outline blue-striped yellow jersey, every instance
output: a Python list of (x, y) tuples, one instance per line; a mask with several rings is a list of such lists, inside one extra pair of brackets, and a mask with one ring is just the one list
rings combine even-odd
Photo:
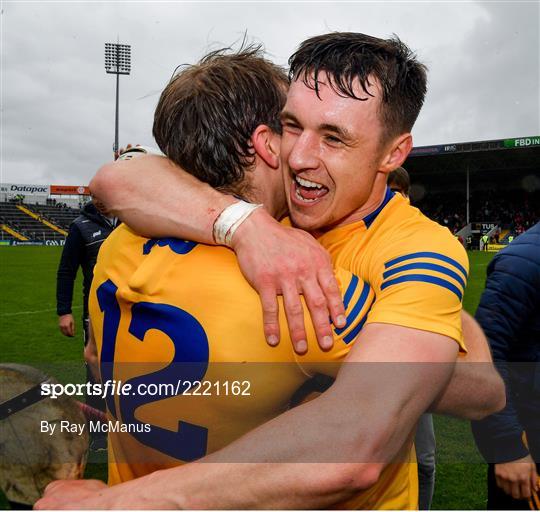
[(322, 235), (318, 240), (330, 253), (335, 266), (348, 270), (371, 285), (376, 295), (376, 300), (365, 323), (388, 323), (432, 332), (447, 336), (459, 343), (461, 349), (465, 351), (461, 326), (462, 301), (468, 275), (468, 259), (464, 248), (452, 235), (450, 231), (424, 216), (417, 208), (412, 207), (407, 199), (387, 189), (384, 200), (379, 208), (363, 220), (337, 228)]
[[(137, 427), (128, 432), (109, 433), (109, 483), (114, 484), (135, 478), (156, 470), (195, 460), (228, 444), (250, 430), (287, 410), (291, 396), (315, 372), (337, 373), (337, 365), (328, 363), (343, 361), (374, 302), (374, 294), (370, 287), (347, 271), (338, 268), (336, 272), (347, 306), (347, 327), (337, 330), (333, 350), (326, 352), (319, 350), (311, 323), (306, 319), (309, 350), (305, 356), (297, 356), (292, 347), (284, 314), (280, 317), (281, 341), (277, 347), (270, 347), (264, 338), (261, 307), (258, 295), (243, 278), (233, 252), (223, 247), (213, 247), (177, 239), (150, 240), (138, 236), (123, 224), (104, 243), (97, 262), (89, 303), (92, 325), (98, 349), (102, 379), (117, 381), (146, 389), (153, 385), (171, 386), (169, 394), (144, 395), (138, 392), (107, 398), (110, 420)], [(174, 387), (178, 381), (212, 383), (207, 396), (182, 395), (187, 386)]]
[[(447, 336), (459, 344), (461, 351), (465, 351), (461, 323), (462, 301), (468, 274), (468, 259), (464, 249), (448, 230), (424, 216), (417, 208), (412, 207), (406, 198), (387, 189), (383, 202), (377, 209), (362, 220), (339, 227), (320, 236), (318, 240), (329, 252), (336, 267), (347, 269), (361, 280), (370, 284), (377, 297), (364, 323), (386, 323), (428, 331)], [(417, 472), (412, 436), (409, 437), (409, 464), (390, 464), (383, 472), (378, 482), (368, 490), (344, 505), (348, 508), (389, 509), (406, 509), (417, 508), (418, 491)]]
[[(111, 415), (125, 422), (134, 420), (151, 424), (158, 434), (112, 433), (110, 440), (110, 483), (121, 482), (155, 470), (193, 460), (227, 444), (251, 429), (285, 411), (292, 393), (316, 370), (334, 375), (365, 322), (384, 322), (432, 331), (452, 337), (463, 347), (460, 318), (461, 302), (467, 275), (467, 257), (447, 230), (430, 221), (403, 199), (388, 192), (380, 208), (362, 221), (335, 229), (323, 235), (319, 241), (331, 252), (346, 306), (348, 322), (343, 330), (336, 329), (334, 349), (327, 353), (320, 351), (308, 320), (308, 354), (298, 357), (292, 349), (282, 316), (282, 341), (278, 347), (269, 347), (264, 340), (259, 299), (241, 275), (234, 256), (228, 249), (211, 247), (174, 239), (148, 240), (137, 236), (125, 227), (119, 228), (104, 245), (96, 269), (90, 304), (91, 316), (99, 348), (103, 378), (123, 378), (133, 382), (172, 381), (185, 371), (186, 379), (250, 382), (251, 396), (169, 397), (118, 398), (108, 404)], [(403, 509), (417, 507), (417, 470), (411, 443), (403, 449), (411, 464), (389, 464), (375, 486), (340, 506), (348, 508)], [(195, 362), (192, 368), (183, 368), (186, 361)], [(148, 371), (149, 362), (159, 367)]]

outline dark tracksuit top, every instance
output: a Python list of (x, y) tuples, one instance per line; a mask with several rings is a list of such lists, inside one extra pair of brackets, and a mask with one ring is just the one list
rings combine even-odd
[[(507, 392), (507, 405), (502, 411), (477, 422), (473, 422), (473, 431), (478, 448), (487, 461), (493, 463), (504, 463), (520, 459), (530, 453), (536, 464), (540, 463), (540, 223), (537, 223), (497, 254), (488, 267), (486, 286), (475, 316), (487, 336), (493, 355), (493, 359), (505, 381)], [(522, 440), (522, 431), (527, 433), (528, 449)]]
[(100, 246), (114, 228), (113, 223), (97, 211), (96, 207), (92, 203), (88, 203), (82, 210), (80, 215), (71, 224), (66, 239), (57, 273), (57, 314), (61, 316), (72, 312), (72, 304), (74, 284), (79, 266), (83, 269), (83, 319), (88, 318), (88, 298), (90, 290), (93, 272)]

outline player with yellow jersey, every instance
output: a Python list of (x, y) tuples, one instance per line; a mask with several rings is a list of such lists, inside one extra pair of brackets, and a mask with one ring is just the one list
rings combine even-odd
[[(131, 425), (135, 422), (150, 425), (151, 432), (110, 433), (110, 484), (125, 482), (163, 468), (194, 460), (224, 447), (242, 435), (285, 411), (293, 393), (315, 372), (335, 375), (336, 367), (327, 363), (342, 362), (365, 322), (399, 323), (449, 335), (462, 345), (460, 308), (467, 272), (464, 254), (442, 228), (428, 219), (401, 197), (388, 190), (380, 207), (370, 217), (324, 234), (320, 239), (333, 256), (336, 264), (354, 268), (358, 275), (338, 269), (337, 276), (342, 288), (348, 321), (345, 328), (336, 329), (334, 348), (326, 353), (319, 349), (309, 322), (309, 350), (304, 356), (296, 354), (288, 341), (271, 348), (264, 341), (257, 295), (242, 277), (233, 251), (176, 239), (149, 240), (138, 236), (122, 225), (103, 247), (95, 273), (91, 304), (94, 333), (100, 350), (103, 377), (136, 384), (147, 382), (172, 384), (200, 381), (210, 383), (208, 396), (183, 396), (180, 392), (177, 396), (117, 397), (108, 407), (115, 419)], [(352, 508), (414, 509), (417, 498), (417, 473), (412, 452), (409, 464), (390, 464), (373, 487), (343, 505)], [(440, 248), (447, 241), (455, 252), (414, 251), (414, 233), (430, 233), (430, 240)], [(110, 329), (105, 325), (111, 306), (117, 304), (120, 312), (114, 340), (103, 338)], [(137, 314), (147, 321), (156, 317), (162, 309), (165, 319), (137, 329)], [(373, 254), (369, 248), (378, 247), (377, 234), (384, 240), (392, 239), (394, 243)], [(222, 387), (234, 381), (243, 386), (236, 395)], [(406, 293), (396, 294), (384, 291), (405, 282)], [(362, 280), (373, 282), (378, 297), (375, 303), (373, 289)]]
[[(463, 252), (446, 240), (452, 236), (398, 198), (386, 194), (386, 174), (402, 163), (411, 147), (410, 130), (425, 94), (425, 72), (400, 42), (340, 32), (307, 40), (292, 59), (292, 83), (282, 116), (282, 141), (268, 128), (274, 120), (259, 120), (246, 146), (241, 136), (233, 145), (216, 146), (213, 137), (230, 131), (249, 109), (229, 110), (227, 130), (218, 129), (216, 101), (236, 95), (246, 98), (245, 82), (230, 86), (239, 73), (228, 64), (222, 83), (214, 73), (218, 91), (209, 110), (197, 113), (188, 126), (179, 121), (192, 113), (166, 92), (155, 115), (162, 114), (162, 124), (154, 125), (154, 136), (165, 155), (214, 187), (224, 187), (217, 178), (227, 177), (227, 161), (200, 166), (200, 158), (226, 159), (237, 154), (243, 163), (252, 156), (251, 186), (239, 193), (246, 199), (263, 202), (274, 218), (284, 213), (280, 184), (271, 170), (282, 170), (276, 157), (280, 152), (289, 211), (294, 224), (317, 233), (339, 267), (351, 273), (340, 279), (345, 302), (358, 277), (358, 289), (348, 305), (348, 325), (334, 331), (339, 338), (332, 351), (319, 353), (316, 362), (350, 349), (331, 389), (314, 400), (279, 415), (200, 461), (224, 464), (187, 464), (138, 478), (88, 496), (85, 506), (125, 508), (135, 506), (198, 508), (318, 508), (340, 503), (342, 507), (377, 508), (415, 508), (417, 503), (416, 466), (410, 463), (413, 431), (419, 415), (437, 399), (438, 410), (460, 410), (455, 405), (475, 398), (475, 394), (456, 393), (455, 377), (448, 387), (459, 348), (463, 348), (459, 314), (467, 270)], [(212, 331), (209, 349), (192, 354), (181, 342), (177, 364), (195, 358), (196, 377), (207, 378), (206, 358), (223, 343), (223, 355), (257, 362), (262, 350), (293, 357), (295, 371), (281, 381), (272, 380), (265, 393), (303, 378), (297, 371), (313, 360), (315, 344), (310, 337), (310, 350), (300, 359), (283, 346), (253, 350), (246, 359), (235, 352), (242, 342), (223, 342), (222, 325), (195, 316), (212, 313), (213, 297), (188, 303), (186, 295), (166, 294), (172, 305), (147, 299), (153, 292), (164, 301), (160, 286), (183, 286), (171, 280), (170, 240), (137, 241), (150, 252), (137, 258), (149, 258), (148, 271), (138, 272), (130, 261), (138, 238), (131, 234), (121, 246), (135, 244), (122, 257), (107, 259), (107, 270), (96, 274), (95, 293), (104, 320), (92, 319), (95, 331), (101, 331), (102, 378), (114, 375), (102, 365), (132, 358), (130, 350), (113, 354), (108, 339), (122, 339), (122, 345), (154, 343), (154, 350), (146, 349), (164, 365), (163, 341), (169, 345), (168, 361), (176, 357), (174, 338), (178, 336), (170, 322), (190, 309), (190, 338), (197, 339), (206, 328)], [(149, 189), (159, 188), (160, 203), (149, 201), (150, 189), (141, 195), (145, 208), (134, 208), (149, 222), (185, 214), (189, 225), (191, 207), (208, 223), (227, 221), (227, 228), (221, 232), (225, 244), (236, 240), (252, 241), (277, 235), (260, 259), (285, 251), (279, 234), (293, 231), (271, 225), (254, 207), (230, 198), (229, 203), (243, 214), (231, 219), (231, 209), (217, 210), (192, 198), (205, 196), (191, 178), (179, 177), (167, 161), (159, 158), (162, 171), (158, 180), (152, 172)], [(169, 435), (192, 433), (216, 415), (183, 403), (194, 397), (179, 396), (189, 424), (173, 425), (183, 419), (174, 408), (160, 426)], [(141, 421), (158, 420), (160, 404), (144, 402), (136, 415), (133, 404), (111, 406)], [(352, 314), (365, 289), (364, 278), (375, 293), (375, 302), (365, 321)], [(257, 95), (265, 95), (271, 82), (258, 72), (251, 76)], [(201, 277), (209, 285), (224, 286), (210, 264)], [(486, 415), (499, 405), (490, 385), (474, 387), (488, 392)], [(207, 146), (230, 149), (188, 155), (182, 149)], [(187, 80), (207, 90), (210, 82), (188, 74)], [(269, 397), (253, 406), (278, 406), (281, 399)], [(149, 182), (140, 176), (130, 181), (130, 192)], [(383, 125), (381, 118), (395, 120), (395, 131)], [(242, 302), (233, 304), (248, 315), (250, 310)], [(307, 63), (299, 67), (294, 64), (308, 53)], [(198, 246), (178, 258), (195, 256)], [(176, 241), (178, 251), (192, 242)], [(395, 74), (395, 65), (405, 67), (407, 72)], [(230, 464), (246, 458), (255, 464)], [(196, 123), (209, 120), (206, 132)], [(241, 396), (233, 401), (240, 415)], [(291, 289), (283, 289), (286, 307)], [(218, 314), (233, 316), (234, 307)], [(121, 453), (113, 446), (117, 465)], [(158, 226), (156, 236), (166, 235)], [(187, 187), (177, 191), (178, 181)], [(207, 433), (209, 445), (215, 434)], [(166, 376), (177, 378), (179, 370)], [(159, 278), (152, 280), (150, 268)]]
[[(315, 373), (336, 376), (338, 363), (344, 360), (366, 318), (374, 299), (372, 288), (347, 271), (336, 269), (345, 307), (345, 326), (334, 329), (335, 341), (331, 350), (321, 351), (312, 328), (308, 337), (309, 349), (304, 355), (296, 354), (290, 341), (271, 348), (265, 341), (258, 296), (242, 276), (234, 253), (227, 249), (172, 238), (150, 239), (140, 237), (123, 224), (101, 249), (94, 273), (90, 303), (92, 327), (98, 351), (101, 377), (105, 381), (115, 381), (131, 386), (130, 392), (106, 398), (112, 424), (120, 423), (126, 428), (109, 431), (109, 485), (120, 484), (156, 471), (199, 459), (222, 448), (256, 427), (285, 412), (295, 391)], [(243, 62), (245, 54), (215, 58), (214, 66), (217, 70), (224, 64), (237, 69), (239, 76), (251, 71), (259, 59), (252, 58), (252, 64)], [(270, 211), (279, 212), (284, 201), (283, 193), (277, 192), (264, 204)], [(166, 396), (145, 393), (151, 385), (171, 386)], [(260, 174), (271, 187), (265, 164), (258, 164), (252, 172), (254, 180)], [(161, 105), (175, 88), (181, 91), (178, 81), (169, 86), (162, 96)], [(260, 62), (269, 78), (277, 83), (272, 67)], [(201, 395), (192, 395), (199, 382), (203, 384)], [(276, 136), (266, 129), (267, 141)], [(414, 491), (409, 506), (415, 507)], [(267, 199), (261, 194), (253, 199)], [(391, 485), (387, 490), (396, 493)]]
[[(338, 330), (332, 351), (321, 352), (311, 328), (310, 349), (305, 356), (296, 355), (290, 342), (271, 347), (265, 342), (258, 296), (242, 276), (234, 253), (230, 250), (176, 239), (148, 240), (137, 235), (122, 224), (102, 249), (95, 269), (90, 304), (93, 332), (98, 347), (102, 380), (112, 380), (133, 386), (131, 394), (108, 397), (107, 402), (111, 419), (128, 425), (130, 432), (110, 432), (109, 437), (109, 484), (117, 484), (163, 468), (198, 459), (227, 445), (245, 433), (287, 410), (290, 397), (315, 371), (335, 376), (338, 367), (329, 363), (343, 361), (375, 298), (371, 287), (346, 271), (337, 270), (336, 275), (342, 286), (346, 304), (347, 326)], [(146, 394), (150, 384), (162, 386), (162, 393)]]

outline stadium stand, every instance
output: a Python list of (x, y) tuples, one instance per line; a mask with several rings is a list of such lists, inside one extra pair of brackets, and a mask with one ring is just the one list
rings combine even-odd
[[(540, 192), (529, 193), (522, 190), (507, 190), (502, 189), (498, 191), (475, 191), (470, 196), (470, 217), (476, 222), (493, 222), (501, 227), (500, 239), (501, 243), (511, 234), (516, 236), (533, 226), (540, 218)], [(466, 224), (465, 207), (466, 199), (464, 194), (448, 194), (448, 192), (436, 192), (427, 194), (421, 199), (414, 201), (415, 206), (419, 207), (426, 215), (447, 227), (453, 232), (460, 231)]]
[(453, 232), (458, 231), (466, 225), (466, 219), (463, 206), (465, 202), (465, 197), (448, 196), (450, 194), (443, 192), (432, 192), (417, 200), (416, 201), (414, 195), (411, 199), (413, 205), (418, 207), (425, 215), (442, 225), (449, 228)]
[(64, 203), (46, 204), (39, 204), (25, 205), (34, 212), (39, 214), (44, 218), (48, 220), (60, 228), (67, 231), (71, 223), (79, 214), (79, 210), (65, 206)]
[(507, 243), (509, 235), (515, 237), (540, 220), (540, 137), (523, 137), (518, 138), (415, 147), (404, 164), (411, 177), (411, 201), (428, 216), (448, 228), (455, 234), (466, 240), (471, 235), (472, 241), (470, 248), (481, 248), (481, 235), (488, 235), (495, 251)]
[(26, 237), (20, 234), (5, 224), (0, 225), (1, 229), (1, 240), (6, 241), (10, 241), (19, 240), (24, 241), (28, 240)]
[(27, 205), (18, 204), (17, 207), (22, 212), (53, 230), (59, 233), (64, 236), (66, 236), (67, 232), (51, 222), (40, 214), (33, 211), (26, 206)]
[(44, 241), (55, 241), (60, 242), (65, 239), (66, 229), (70, 223), (78, 214), (79, 210), (66, 207), (59, 208), (52, 206), (51, 208), (62, 210), (62, 213), (57, 218), (50, 215), (48, 211), (42, 212), (43, 205), (29, 204), (21, 204), (20, 201), (9, 201), (7, 202), (0, 202), (0, 223), (2, 227), (0, 234), (2, 240), (8, 240), (31, 241), (37, 242)]

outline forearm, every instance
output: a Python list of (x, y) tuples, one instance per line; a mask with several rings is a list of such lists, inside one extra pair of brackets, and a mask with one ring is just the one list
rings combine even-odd
[(100, 372), (99, 367), (99, 363), (97, 351), (97, 346), (93, 332), (92, 324), (91, 319), (88, 323), (88, 339), (85, 346), (84, 351), (84, 359), (90, 370), (94, 379), (97, 383), (101, 382)]
[[(232, 508), (241, 508), (255, 504), (280, 508), (297, 507), (325, 508), (373, 485), (387, 464), (408, 459), (410, 446), (408, 440), (420, 415), (449, 381), (454, 364), (446, 362), (458, 349), (448, 340), (410, 329), (393, 328), (383, 325), (368, 325), (363, 331), (341, 369), (333, 386), (320, 396), (289, 411), (245, 435), (233, 443), (203, 460), (225, 464), (232, 462), (257, 463), (250, 468), (237, 464), (229, 465), (229, 471), (224, 480), (214, 477), (211, 494), (204, 496), (215, 501), (211, 503), (187, 503), (191, 507), (229, 506), (227, 501), (232, 487), (236, 491), (230, 496)], [(409, 362), (417, 362), (417, 354), (425, 354), (424, 348), (435, 346), (429, 357), (430, 361), (446, 363), (415, 365), (415, 372), (411, 372)], [(241, 476), (250, 482), (250, 486), (238, 493), (234, 481)], [(411, 339), (415, 339), (420, 347), (408, 355)], [(195, 472), (204, 471), (205, 463), (190, 467)], [(396, 358), (397, 362), (378, 362), (387, 358)], [(186, 475), (190, 468), (189, 464), (184, 470)], [(235, 470), (246, 473), (234, 475)], [(440, 359), (436, 350), (444, 354)], [(245, 504), (234, 499), (247, 500)]]
[(81, 250), (84, 246), (84, 241), (78, 228), (74, 225), (72, 225), (66, 238), (57, 272), (57, 285), (56, 289), (57, 309), (57, 315), (64, 315), (72, 312), (72, 304), (74, 285), (81, 262)]
[(216, 463), (193, 463), (175, 468), (159, 471), (138, 479), (104, 490), (99, 500), (95, 502), (96, 508), (177, 509), (207, 510), (214, 509), (302, 509), (327, 508), (352, 496), (353, 492), (347, 492), (343, 483), (326, 485), (321, 485), (321, 475), (326, 474), (326, 480), (330, 480), (333, 474), (338, 475), (343, 472), (340, 465), (318, 464), (257, 464), (235, 463), (226, 464)]
[(501, 409), (504, 405), (505, 392), (504, 383), (493, 363), (489, 347), (485, 336), (477, 322), (468, 313), (463, 313), (462, 318), (465, 341), (468, 351), (466, 355), (459, 357), (455, 366), (451, 381), (430, 409), (434, 412), (451, 415), (473, 420), (478, 420)]
[[(345, 381), (312, 401), (291, 410), (247, 434), (228, 446), (194, 464), (160, 472), (147, 480), (147, 486), (133, 486), (133, 492), (143, 493), (141, 500), (154, 508), (157, 495), (164, 501), (158, 505), (169, 508), (210, 509), (217, 508), (250, 509), (326, 508), (345, 500), (376, 483), (381, 471), (387, 463), (398, 460), (396, 454), (407, 455), (409, 446), (406, 441), (421, 411), (423, 399), (418, 404), (396, 397), (396, 381), (388, 376), (396, 373), (395, 365), (382, 365), (383, 378), (379, 380), (373, 376), (381, 373), (380, 365), (353, 365), (348, 369)], [(364, 381), (361, 377), (358, 387), (353, 384), (362, 374), (369, 374)], [(212, 482), (211, 486), (202, 486), (201, 482)], [(403, 365), (402, 374), (411, 372)], [(366, 394), (359, 394), (357, 389), (362, 389)]]
[(75, 277), (65, 277), (59, 272), (57, 276), (57, 290), (56, 297), (57, 309), (57, 313), (59, 316), (68, 314), (72, 313), (72, 303), (74, 284)]
[[(328, 254), (311, 235), (303, 231), (282, 226), (273, 218), (284, 214), (279, 204), (271, 205), (266, 202), (269, 211), (259, 207), (246, 217), (245, 205), (239, 204), (240, 209), (233, 208), (216, 224), (217, 241), (230, 246), (236, 254), (244, 277), (261, 296), (264, 332), (269, 343), (274, 345), (279, 341), (280, 333), (276, 296), (283, 293), (291, 339), (296, 349), (302, 351), (300, 342), (306, 339), (303, 310), (300, 306), (298, 293), (303, 295), (314, 322), (317, 338), (321, 346), (326, 349), (332, 342), (329, 315), (335, 326), (343, 327), (345, 323), (343, 303)], [(214, 225), (225, 209), (239, 201), (232, 196), (224, 194), (199, 181), (163, 157), (144, 156), (125, 161), (120, 160), (103, 166), (89, 184), (96, 203), (102, 203), (101, 210), (112, 213), (141, 235), (151, 238), (175, 237), (214, 245)], [(268, 190), (258, 200), (268, 195)]]
[(178, 167), (165, 157), (151, 156), (144, 156), (127, 161), (119, 161), (104, 165), (90, 183), (91, 194), (112, 213), (141, 235), (149, 237), (168, 237), (172, 236), (210, 244), (214, 243), (212, 233), (214, 222), (223, 209), (237, 200), (233, 197), (222, 193), (201, 182)]
[[(352, 412), (343, 419), (344, 407), (341, 416), (336, 414), (338, 406), (331, 406), (331, 401), (320, 398), (289, 411), (244, 436), (235, 442), (195, 463), (157, 472), (137, 480), (112, 488), (104, 494), (109, 506), (128, 509), (131, 505), (144, 508), (223, 509), (286, 509), (325, 508), (347, 499), (375, 482), (378, 472), (377, 465), (357, 462), (346, 463), (337, 461), (367, 460), (370, 456), (357, 453), (357, 457), (349, 453), (355, 449), (355, 436), (351, 429)], [(355, 419), (361, 420), (358, 411)], [(344, 431), (351, 434), (339, 434)]]
[(493, 365), (488, 363), (469, 363), (465, 361), (459, 361), (456, 365), (451, 381), (441, 396), (430, 408), (432, 412), (449, 415), (471, 420), (479, 420), (501, 409), (504, 405), (504, 394), (502, 390), (504, 386), (500, 377)]
[(75, 281), (77, 276), (78, 262), (70, 261), (63, 256), (57, 272), (56, 295), (57, 313), (59, 316), (72, 313), (72, 304)]
[[(347, 364), (342, 367), (334, 385), (322, 395), (287, 412), (246, 434), (235, 442), (195, 463), (159, 472), (102, 491), (84, 506), (92, 508), (185, 508), (190, 509), (325, 508), (342, 501), (375, 484), (384, 466), (390, 462), (398, 462), (409, 453), (411, 445), (407, 442), (420, 415), (448, 381), (457, 349), (446, 339), (416, 330), (378, 325), (368, 325), (351, 350)], [(412, 373), (409, 364), (418, 361), (419, 354), (425, 354), (430, 347), (429, 364), (419, 365)], [(417, 347), (410, 349), (413, 336), (417, 339)], [(388, 357), (393, 358), (393, 363), (380, 363)], [(450, 362), (443, 366), (431, 362)]]

